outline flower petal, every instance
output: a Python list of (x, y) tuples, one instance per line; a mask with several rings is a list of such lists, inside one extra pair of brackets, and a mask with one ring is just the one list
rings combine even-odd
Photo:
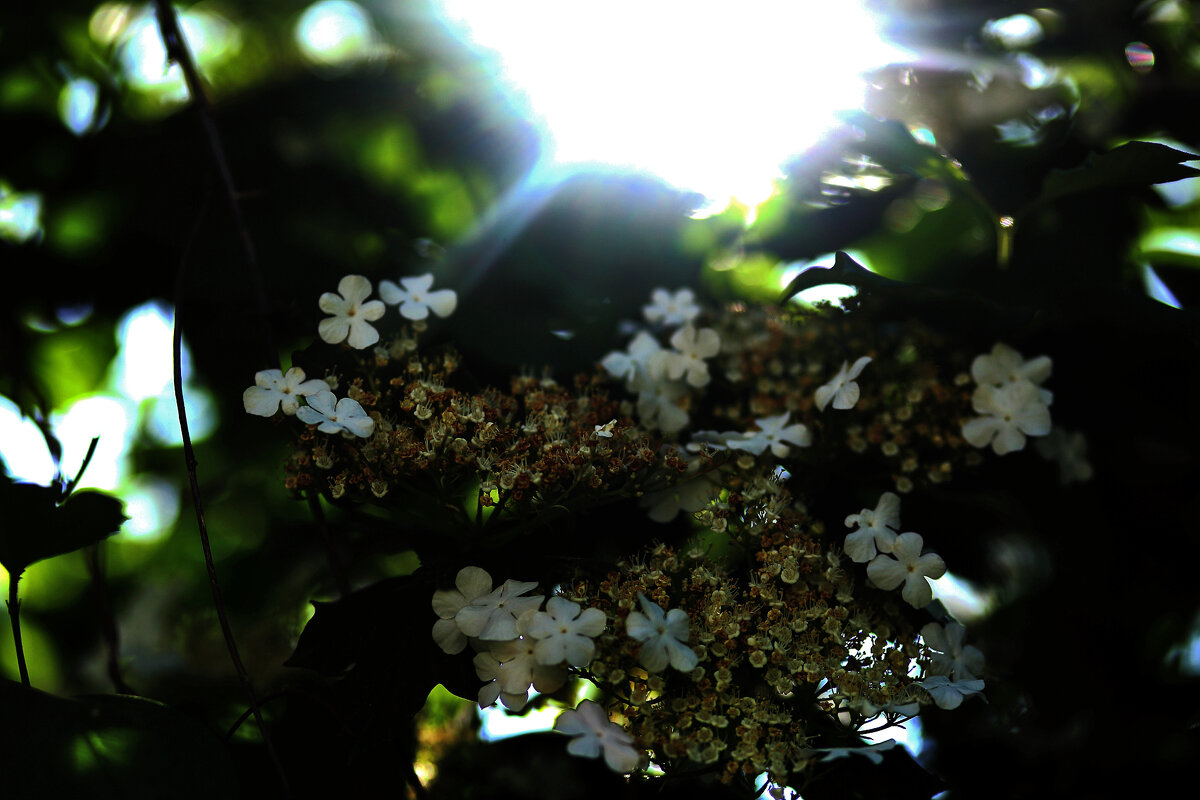
[(447, 289), (431, 292), (424, 297), (425, 302), (434, 313), (440, 317), (447, 317), (454, 312), (457, 306), (457, 294), (452, 290)]
[(281, 395), (277, 390), (269, 390), (256, 386), (247, 388), (243, 394), (243, 402), (245, 411), (250, 414), (265, 417), (271, 417), (280, 409)]

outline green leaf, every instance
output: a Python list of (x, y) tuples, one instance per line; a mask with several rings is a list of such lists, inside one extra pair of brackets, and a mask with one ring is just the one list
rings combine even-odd
[(0, 738), (0, 751), (8, 767), (0, 780), (5, 797), (85, 797), (95, 799), (139, 800), (143, 798), (228, 798), (236, 795), (233, 770), (227, 753), (218, 736), (200, 724), (160, 703), (132, 696), (91, 696), (69, 699), (56, 697), (10, 681), (0, 682), (0, 708), (4, 709)]
[(0, 507), (5, 511), (0, 517), (0, 561), (11, 575), (19, 575), (31, 564), (44, 559), (71, 552), (96, 543), (115, 533), (126, 519), (121, 501), (108, 495), (92, 491), (75, 492), (60, 506), (61, 493), (57, 486), (46, 487), (34, 484), (0, 482)]
[(1105, 189), (1138, 187), (1170, 182), (1200, 175), (1200, 170), (1181, 164), (1197, 156), (1158, 143), (1133, 141), (1102, 154), (1092, 154), (1078, 168), (1053, 172), (1046, 179), (1037, 202), (1045, 203), (1071, 195)]

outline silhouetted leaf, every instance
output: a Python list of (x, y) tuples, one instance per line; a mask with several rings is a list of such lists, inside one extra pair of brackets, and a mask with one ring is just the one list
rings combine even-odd
[(133, 696), (88, 696), (70, 699), (59, 698), (10, 681), (0, 682), (0, 708), (4, 708), (4, 724), (0, 728), (0, 751), (8, 768), (3, 775), (5, 797), (78, 797), (135, 800), (142, 798), (226, 798), (236, 796), (231, 764), (219, 737), (195, 721), (160, 703)]
[(1200, 175), (1200, 170), (1181, 164), (1197, 156), (1158, 143), (1133, 141), (1102, 154), (1093, 154), (1078, 168), (1054, 172), (1046, 178), (1038, 202), (1045, 203), (1070, 195), (1104, 189), (1136, 187), (1169, 182)]
[(0, 507), (6, 511), (0, 518), (0, 561), (11, 574), (19, 575), (31, 564), (44, 559), (71, 552), (96, 543), (117, 532), (127, 517), (123, 514), (121, 501), (99, 492), (85, 491), (73, 493), (63, 505), (58, 505), (60, 493), (58, 488), (26, 483), (0, 483)]

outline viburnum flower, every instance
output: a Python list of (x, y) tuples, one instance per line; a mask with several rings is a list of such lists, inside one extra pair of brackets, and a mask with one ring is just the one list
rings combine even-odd
[(818, 388), (815, 393), (815, 401), (819, 409), (823, 411), (831, 399), (834, 409), (844, 410), (853, 408), (860, 396), (861, 390), (855, 379), (860, 375), (864, 367), (873, 360), (869, 357), (864, 356), (857, 359), (851, 367), (845, 360), (836, 375), (827, 383)]
[(1039, 436), (1049, 433), (1051, 429), (1050, 413), (1035, 385), (1026, 379), (998, 387), (989, 384), (978, 386), (973, 395), (972, 404), (975, 411), (986, 416), (973, 418), (963, 423), (962, 434), (968, 443), (979, 448), (989, 446), (999, 455), (1024, 449), (1026, 435)]
[(536, 582), (520, 582), (509, 579), (496, 589), (473, 598), (456, 613), (455, 620), (461, 632), (468, 637), (494, 641), (514, 640), (519, 636), (516, 621), (524, 612), (538, 609), (545, 596), (521, 596), (536, 587)]
[(317, 424), (319, 431), (326, 433), (338, 433), (344, 431), (351, 433), (358, 437), (367, 438), (372, 435), (375, 423), (358, 402), (348, 397), (337, 400), (332, 392), (327, 389), (310, 395), (306, 398), (309, 405), (298, 409), (296, 416), (307, 424)]
[(844, 523), (848, 528), (858, 524), (859, 528), (847, 535), (844, 544), (844, 549), (854, 562), (866, 563), (876, 556), (877, 552), (887, 553), (891, 551), (899, 530), (900, 497), (894, 493), (886, 492), (881, 496), (875, 509), (862, 509), (859, 513), (847, 516)]
[(291, 367), (285, 375), (280, 369), (271, 369), (260, 371), (255, 374), (255, 386), (246, 389), (243, 394), (244, 409), (251, 414), (271, 418), (281, 407), (285, 415), (294, 415), (300, 407), (300, 397), (328, 390), (328, 384), (321, 379), (305, 380), (305, 373), (300, 367)]
[(673, 379), (684, 378), (690, 386), (701, 387), (709, 383), (710, 377), (707, 364), (704, 359), (711, 358), (720, 352), (720, 339), (715, 330), (708, 328), (697, 330), (689, 324), (676, 331), (671, 338), (671, 343), (674, 350), (666, 355), (666, 368), (668, 376)]
[(543, 693), (556, 691), (565, 683), (568, 676), (565, 670), (557, 666), (539, 664), (535, 654), (535, 644), (533, 640), (523, 637), (509, 641), (489, 643), (486, 651), (477, 653), (473, 661), (478, 677), (486, 682), (477, 695), (481, 709), (494, 704), (499, 697), (507, 708), (517, 711), (521, 710), (526, 703), (530, 684), (538, 691)]
[(343, 277), (338, 284), (338, 293), (323, 293), (319, 299), (319, 309), (332, 316), (320, 321), (318, 330), (321, 339), (330, 344), (336, 344), (345, 340), (355, 349), (363, 349), (376, 343), (379, 339), (378, 331), (368, 323), (382, 317), (385, 312), (385, 305), (377, 299), (363, 303), (373, 290), (371, 284), (364, 276), (352, 274)]
[(700, 312), (700, 308), (694, 301), (694, 294), (691, 289), (683, 288), (672, 294), (664, 288), (657, 288), (652, 291), (651, 304), (643, 307), (644, 316), (649, 322), (662, 324), (668, 326), (679, 325), (692, 321)]
[(662, 352), (662, 347), (652, 335), (644, 331), (640, 331), (631, 340), (626, 351), (612, 351), (605, 356), (600, 363), (613, 377), (621, 378), (627, 381), (634, 381), (639, 369), (651, 373), (651, 377), (660, 377), (653, 375), (652, 362), (659, 363), (654, 358), (655, 354)]
[(985, 687), (985, 681), (977, 679), (958, 681), (952, 681), (949, 677), (942, 675), (935, 675), (922, 681), (917, 684), (929, 693), (938, 707), (948, 710), (956, 709), (963, 701), (965, 697), (980, 693)]
[(915, 608), (923, 608), (932, 601), (932, 590), (926, 578), (937, 579), (946, 573), (946, 565), (941, 557), (933, 553), (922, 555), (923, 539), (918, 533), (901, 533), (894, 542), (890, 555), (879, 554), (867, 566), (867, 575), (875, 585), (885, 590), (893, 590), (903, 583), (902, 598)]
[(474, 566), (467, 566), (458, 571), (455, 582), (456, 589), (435, 591), (432, 600), (432, 608), (440, 618), (433, 628), (433, 638), (442, 650), (450, 654), (461, 652), (467, 645), (467, 637), (458, 627), (455, 617), (459, 611), (477, 598), (489, 594), (492, 590), (493, 583), (491, 575), (481, 568)]
[(591, 700), (582, 700), (575, 710), (565, 710), (556, 718), (553, 730), (575, 737), (567, 746), (568, 752), (579, 757), (598, 758), (602, 752), (606, 765), (615, 772), (624, 774), (637, 770), (643, 755), (633, 747), (635, 741), (631, 735), (620, 726), (610, 721), (604, 709), (597, 703)]
[(1056, 425), (1048, 435), (1036, 442), (1037, 451), (1044, 458), (1058, 462), (1060, 483), (1065, 484), (1089, 481), (1093, 474), (1093, 467), (1087, 459), (1087, 442), (1083, 433), (1078, 431), (1068, 432)]
[(457, 305), (457, 295), (453, 290), (447, 289), (430, 291), (433, 281), (433, 275), (429, 273), (424, 275), (400, 279), (401, 287), (390, 281), (381, 281), (379, 291), (384, 302), (390, 305), (400, 304), (399, 311), (402, 317), (413, 321), (426, 319), (431, 311), (439, 317), (446, 317), (453, 313)]
[(685, 611), (676, 608), (664, 614), (662, 609), (639, 592), (638, 599), (643, 612), (631, 611), (626, 619), (626, 632), (632, 638), (642, 643), (638, 662), (650, 672), (661, 672), (669, 665), (683, 672), (689, 672), (695, 668), (699, 658), (686, 644), (690, 635), (690, 621)]
[(689, 423), (689, 414), (676, 402), (688, 395), (687, 387), (664, 377), (655, 379), (640, 371), (630, 385), (630, 390), (638, 392), (637, 411), (640, 423), (647, 428), (657, 428), (668, 434), (675, 434)]
[(976, 674), (983, 670), (984, 655), (977, 647), (963, 644), (966, 631), (965, 627), (958, 622), (950, 621), (943, 625), (933, 622), (926, 624), (921, 630), (920, 634), (928, 647), (935, 652), (931, 656), (931, 672), (936, 675), (946, 675), (955, 681), (975, 680)]
[(593, 638), (599, 635), (607, 625), (605, 613), (597, 608), (582, 609), (580, 605), (559, 596), (553, 596), (547, 602), (546, 611), (526, 612), (519, 621), (518, 627), (525, 636), (537, 640), (534, 650), (538, 663), (545, 665), (556, 665), (564, 662), (577, 667), (586, 666), (592, 659), (595, 649)]
[(640, 505), (649, 508), (648, 516), (653, 521), (661, 523), (671, 522), (681, 510), (690, 513), (699, 511), (709, 504), (719, 491), (709, 475), (705, 474), (689, 479), (684, 480), (664, 490), (645, 494), (640, 501)]
[(732, 449), (739, 449), (758, 455), (769, 447), (774, 455), (779, 458), (786, 457), (790, 451), (788, 443), (801, 447), (805, 447), (811, 445), (811, 434), (803, 423), (787, 425), (791, 412), (786, 412), (780, 415), (754, 420), (761, 430), (748, 432), (741, 435), (749, 438), (727, 440), (727, 445)]
[(1035, 384), (1040, 384), (1051, 375), (1052, 361), (1048, 356), (1042, 356), (1026, 361), (1020, 353), (1006, 344), (998, 342), (993, 347), (991, 353), (977, 356), (972, 362), (971, 373), (977, 384), (984, 385), (1000, 386), (1025, 380)]

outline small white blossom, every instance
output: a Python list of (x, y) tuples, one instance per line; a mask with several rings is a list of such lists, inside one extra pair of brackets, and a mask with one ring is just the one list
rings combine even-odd
[(803, 423), (787, 425), (791, 412), (786, 412), (780, 415), (755, 420), (760, 430), (747, 432), (742, 439), (727, 439), (727, 445), (732, 449), (741, 449), (758, 456), (769, 447), (773, 455), (780, 458), (786, 457), (790, 451), (789, 443), (802, 448), (811, 445), (811, 434)]
[(439, 619), (433, 629), (433, 637), (441, 649), (450, 654), (455, 654), (465, 649), (468, 639), (455, 622), (455, 617), (460, 610), (476, 599), (490, 593), (492, 589), (492, 577), (480, 567), (468, 566), (461, 569), (456, 576), (456, 589), (435, 591), (432, 600), (432, 606)]
[(700, 308), (694, 301), (694, 293), (689, 288), (682, 288), (673, 294), (663, 288), (655, 288), (651, 294), (652, 304), (643, 307), (645, 318), (652, 323), (660, 323), (667, 326), (679, 325), (692, 321), (700, 312)]
[(1035, 385), (1024, 379), (998, 387), (989, 384), (978, 386), (973, 395), (972, 404), (975, 411), (986, 416), (972, 418), (963, 423), (962, 432), (964, 439), (973, 446), (982, 448), (990, 445), (999, 456), (1024, 449), (1026, 436), (1042, 436), (1051, 431), (1050, 413)]
[(715, 330), (708, 328), (697, 330), (689, 324), (676, 331), (671, 338), (671, 344), (675, 350), (666, 354), (666, 374), (672, 379), (684, 378), (690, 386), (701, 387), (709, 383), (710, 377), (706, 360), (718, 354), (720, 350), (720, 339)]
[(638, 597), (642, 612), (631, 611), (626, 619), (626, 632), (632, 638), (642, 643), (638, 662), (650, 672), (661, 672), (669, 665), (683, 672), (689, 672), (695, 668), (699, 657), (685, 644), (690, 636), (690, 619), (682, 609), (673, 609), (665, 614), (660, 607), (640, 593)]
[(637, 411), (640, 422), (647, 428), (657, 428), (668, 434), (675, 434), (689, 423), (689, 414), (677, 402), (689, 395), (686, 385), (664, 379), (653, 379), (639, 371), (637, 376), (630, 386), (631, 390), (638, 392)]
[(1082, 432), (1068, 432), (1056, 426), (1047, 435), (1036, 442), (1037, 451), (1044, 458), (1058, 462), (1060, 482), (1065, 485), (1076, 482), (1085, 482), (1091, 479), (1094, 471), (1092, 465), (1087, 459), (1087, 440)]
[(377, 299), (363, 303), (373, 290), (371, 284), (364, 276), (351, 274), (343, 277), (338, 284), (338, 294), (325, 292), (319, 299), (319, 306), (322, 311), (333, 316), (321, 320), (319, 324), (319, 334), (322, 340), (332, 345), (346, 340), (354, 349), (363, 349), (375, 344), (379, 339), (378, 331), (368, 323), (382, 317), (385, 312), (385, 305)]
[(400, 304), (399, 311), (404, 318), (415, 321), (426, 319), (431, 311), (439, 317), (448, 317), (457, 307), (457, 295), (453, 290), (447, 289), (432, 291), (433, 275), (428, 273), (424, 275), (400, 279), (401, 287), (390, 281), (381, 281), (379, 291), (384, 302), (390, 305)]
[(951, 621), (943, 625), (933, 622), (927, 624), (922, 628), (920, 633), (926, 644), (933, 651), (931, 672), (936, 675), (946, 675), (955, 681), (974, 680), (977, 673), (982, 671), (984, 660), (983, 653), (976, 647), (964, 644), (966, 628), (958, 622)]
[(821, 754), (820, 762), (825, 762), (852, 756), (864, 756), (874, 764), (881, 764), (884, 758), (883, 754), (895, 748), (899, 744), (894, 740), (888, 740), (880, 743), (859, 747), (821, 748), (808, 751), (814, 754)]
[(546, 611), (526, 612), (519, 621), (519, 627), (523, 634), (537, 641), (534, 650), (538, 663), (545, 665), (556, 665), (564, 662), (577, 667), (584, 667), (591, 661), (595, 648), (593, 639), (603, 631), (607, 624), (604, 612), (596, 608), (582, 609), (580, 605), (562, 597), (554, 596), (547, 601)]
[[(657, 364), (662, 363), (655, 359), (655, 355), (662, 352), (661, 346), (653, 336), (644, 331), (640, 331), (633, 338), (625, 351), (612, 351), (602, 359), (601, 364), (611, 376), (633, 382), (639, 371), (652, 372), (652, 360)], [(661, 377), (661, 368), (658, 374), (650, 377)]]
[(954, 681), (943, 675), (936, 675), (917, 683), (930, 694), (937, 706), (943, 709), (950, 710), (957, 708), (967, 696), (978, 694), (985, 688), (985, 682), (979, 679), (960, 681)]
[(602, 754), (608, 767), (615, 772), (623, 774), (631, 772), (638, 768), (643, 755), (633, 747), (635, 739), (620, 726), (610, 721), (604, 709), (596, 702), (584, 699), (575, 710), (565, 710), (556, 718), (553, 729), (564, 734), (576, 737), (567, 746), (568, 753), (581, 757), (596, 758)]
[(473, 661), (478, 677), (486, 682), (477, 695), (481, 709), (494, 704), (499, 697), (507, 708), (520, 711), (526, 703), (530, 684), (539, 692), (554, 692), (565, 683), (568, 676), (565, 670), (559, 667), (540, 664), (535, 655), (535, 643), (529, 638), (520, 638), (509, 641), (488, 643), (488, 650), (476, 654)]
[(835, 376), (827, 383), (817, 389), (815, 393), (815, 400), (819, 409), (823, 411), (830, 401), (835, 409), (844, 410), (853, 408), (860, 396), (861, 390), (855, 379), (860, 375), (864, 367), (873, 360), (869, 357), (863, 356), (856, 360), (852, 366), (845, 361)]
[(281, 407), (285, 415), (294, 415), (300, 407), (299, 398), (329, 389), (326, 382), (318, 379), (306, 380), (304, 371), (298, 367), (291, 367), (285, 375), (279, 368), (260, 371), (255, 374), (255, 386), (246, 389), (243, 394), (244, 409), (251, 414), (266, 417), (273, 416)]
[(594, 434), (596, 437), (611, 438), (613, 435), (613, 429), (617, 422), (616, 418), (603, 425), (598, 424), (594, 426)]
[(990, 353), (977, 356), (973, 361), (971, 367), (971, 374), (978, 385), (990, 385), (998, 387), (1010, 383), (1026, 380), (1034, 384), (1040, 384), (1050, 376), (1052, 365), (1051, 359), (1047, 356), (1040, 356), (1026, 362), (1020, 353), (1004, 343), (996, 343)]
[(520, 582), (509, 579), (496, 589), (474, 598), (456, 613), (455, 620), (462, 633), (469, 637), (492, 641), (509, 641), (518, 638), (517, 620), (524, 612), (538, 609), (545, 596), (522, 596), (536, 586), (536, 582)]
[(902, 598), (915, 608), (923, 608), (932, 601), (932, 590), (926, 578), (937, 579), (946, 573), (946, 567), (942, 558), (934, 553), (922, 555), (923, 539), (918, 533), (901, 533), (894, 542), (891, 555), (879, 554), (867, 566), (868, 577), (877, 586), (885, 590), (892, 590), (903, 584)]
[(367, 438), (372, 435), (375, 423), (358, 402), (348, 397), (337, 400), (331, 391), (323, 390), (307, 396), (308, 405), (298, 409), (296, 416), (306, 424), (317, 424), (319, 431), (326, 433), (337, 433), (345, 431), (362, 438)]
[(859, 525), (858, 529), (847, 535), (844, 544), (844, 551), (857, 563), (866, 563), (876, 556), (877, 552), (887, 553), (891, 551), (899, 530), (900, 497), (894, 493), (886, 492), (881, 496), (875, 509), (862, 509), (859, 513), (847, 516), (844, 523), (848, 527)]

